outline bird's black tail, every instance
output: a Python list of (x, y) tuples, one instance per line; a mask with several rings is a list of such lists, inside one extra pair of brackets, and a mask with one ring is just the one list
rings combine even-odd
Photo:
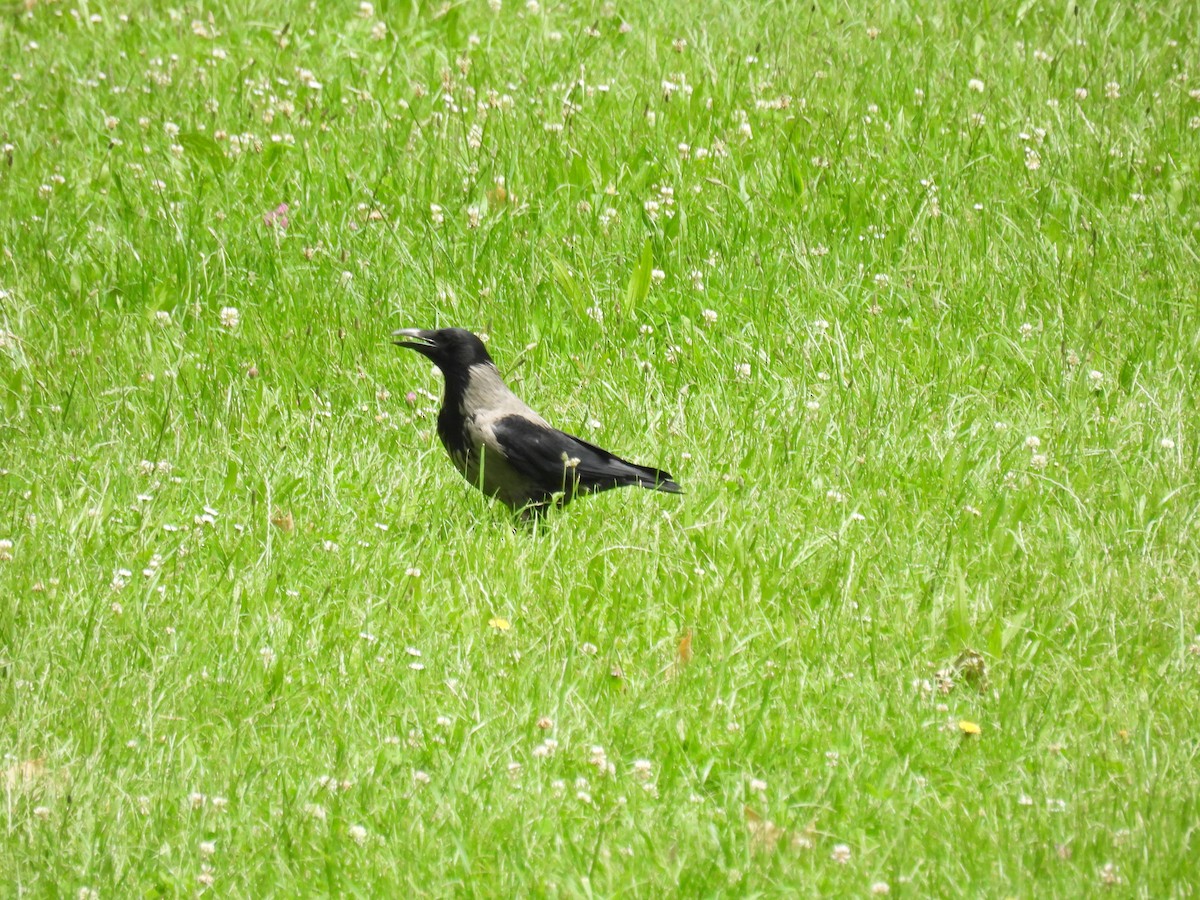
[(683, 494), (682, 489), (666, 471), (629, 462), (602, 448), (571, 435), (566, 435), (576, 445), (572, 453), (581, 448), (591, 453), (580, 453), (581, 459), (576, 472), (581, 487), (588, 492), (600, 491), (615, 487), (636, 486), (669, 493)]
[(683, 494), (682, 488), (677, 484), (669, 473), (655, 468), (626, 463), (632, 473), (625, 483), (629, 485), (636, 485), (649, 489), (670, 493)]

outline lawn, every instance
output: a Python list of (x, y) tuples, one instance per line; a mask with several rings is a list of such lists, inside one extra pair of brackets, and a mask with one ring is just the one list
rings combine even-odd
[[(1200, 853), (1200, 36), (1192, 3), (809, 4), (532, 2), (8, 2), (0, 15), (0, 887), (2, 896), (641, 896), (1194, 897)], [(394, 328), (453, 326), (479, 331), (513, 389), (556, 425), (676, 477), (686, 494), (608, 491), (526, 526), (461, 480), (435, 436), (441, 381), (426, 359), (389, 343)]]

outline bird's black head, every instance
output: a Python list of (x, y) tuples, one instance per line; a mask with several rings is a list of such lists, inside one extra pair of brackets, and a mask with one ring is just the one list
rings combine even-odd
[(428, 358), (445, 374), (464, 373), (472, 366), (492, 361), (480, 338), (469, 331), (459, 328), (445, 328), (435, 330), (403, 329), (393, 332), (394, 344), (417, 351)]

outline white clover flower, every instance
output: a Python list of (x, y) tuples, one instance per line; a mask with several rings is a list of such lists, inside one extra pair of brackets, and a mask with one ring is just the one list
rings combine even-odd
[(319, 804), (311, 803), (307, 803), (303, 808), (305, 813), (312, 818), (319, 821), (325, 821), (327, 816), (325, 807)]
[(979, 93), (983, 93), (985, 89), (985, 86), (983, 81), (977, 78), (973, 78), (968, 81), (968, 86), (969, 90)]
[(231, 331), (237, 328), (240, 323), (240, 312), (238, 308), (234, 307), (224, 307), (220, 309), (219, 317), (221, 326), (226, 329)]

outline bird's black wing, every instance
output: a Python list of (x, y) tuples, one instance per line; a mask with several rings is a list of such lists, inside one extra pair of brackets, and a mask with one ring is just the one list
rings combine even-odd
[(510, 415), (493, 422), (492, 430), (499, 449), (513, 468), (547, 491), (593, 492), (626, 485), (635, 485), (675, 492), (680, 491), (669, 474), (653, 468), (632, 464), (597, 446), (519, 415)]

